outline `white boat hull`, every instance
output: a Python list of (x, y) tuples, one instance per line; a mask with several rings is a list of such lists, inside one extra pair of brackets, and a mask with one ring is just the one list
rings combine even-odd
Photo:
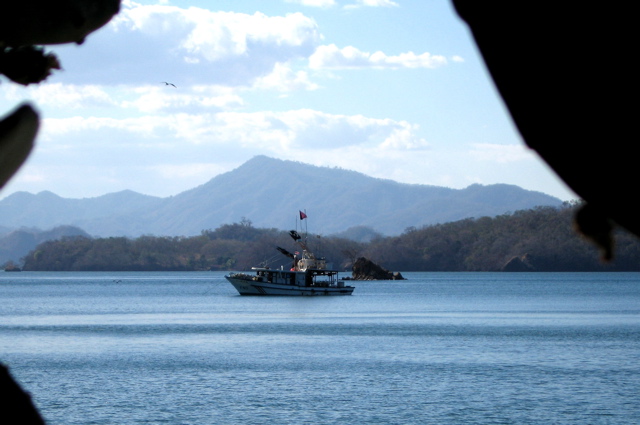
[(291, 284), (264, 282), (231, 277), (233, 276), (225, 276), (228, 281), (236, 288), (240, 295), (267, 295), (290, 296), (318, 296), (351, 295), (355, 288), (351, 286), (306, 286)]

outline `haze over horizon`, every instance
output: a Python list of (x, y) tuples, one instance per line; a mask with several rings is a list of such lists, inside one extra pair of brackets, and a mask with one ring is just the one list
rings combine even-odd
[(107, 26), (89, 36), (83, 45), (48, 46), (59, 56), (63, 69), (38, 86), (22, 87), (0, 78), (0, 115), (4, 115), (24, 100), (31, 100), (44, 118), (35, 148), (27, 163), (0, 193), (0, 199), (20, 190), (35, 193), (46, 190), (67, 198), (94, 197), (125, 190), (164, 198), (189, 190), (260, 155), (321, 166), (338, 167), (404, 183), (463, 188), (473, 184), (508, 183), (568, 200), (576, 197), (522, 141), (487, 72), (466, 25), (457, 16), (450, 1), (333, 0), (211, 1), (123, 0), (121, 11)]

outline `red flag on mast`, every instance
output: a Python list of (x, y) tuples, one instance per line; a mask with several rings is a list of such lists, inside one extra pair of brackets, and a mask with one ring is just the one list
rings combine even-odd
[(300, 216), (300, 220), (302, 220), (306, 218), (307, 218), (307, 216), (304, 212), (300, 211), (299, 212)]

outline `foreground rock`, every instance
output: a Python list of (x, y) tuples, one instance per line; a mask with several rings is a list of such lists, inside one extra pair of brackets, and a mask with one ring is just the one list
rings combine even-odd
[(353, 265), (352, 280), (406, 280), (399, 272), (391, 272), (363, 257), (359, 257)]

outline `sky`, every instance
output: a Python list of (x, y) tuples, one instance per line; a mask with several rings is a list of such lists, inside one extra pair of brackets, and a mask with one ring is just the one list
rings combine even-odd
[(27, 100), (37, 108), (42, 119), (34, 151), (15, 177), (0, 192), (1, 199), (19, 190), (34, 193), (47, 190), (66, 198), (89, 198), (126, 190), (165, 198), (199, 186), (259, 155), (357, 171), (370, 176), (409, 183), (462, 189), (472, 184), (512, 184), (568, 200), (577, 198), (536, 154), (526, 147), (494, 85), (468, 29), (447, 0), (123, 0), (120, 13), (106, 26), (88, 36), (84, 43), (45, 47), (57, 55), (63, 67), (39, 85), (19, 86), (0, 76), (0, 117)]

